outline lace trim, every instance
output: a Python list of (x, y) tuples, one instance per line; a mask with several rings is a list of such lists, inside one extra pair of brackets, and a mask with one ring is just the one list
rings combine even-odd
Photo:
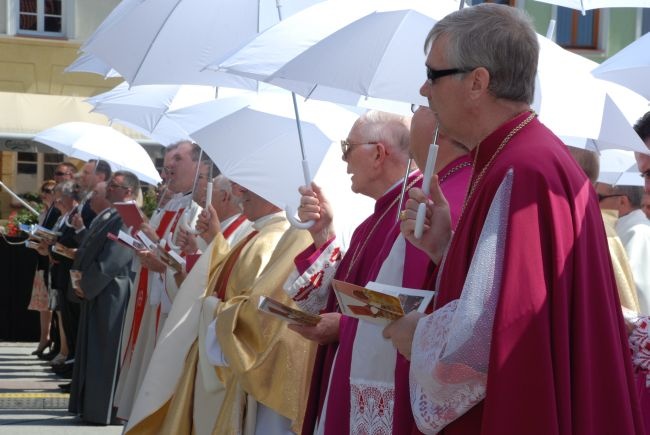
[(650, 389), (650, 317), (643, 317), (635, 322), (635, 326), (629, 338), (629, 342), (632, 354), (632, 362), (635, 369), (646, 373), (646, 387)]
[(325, 309), (328, 300), (330, 284), (336, 272), (342, 257), (341, 248), (331, 243), (321, 254), (312, 266), (311, 266), (300, 276), (297, 271), (292, 272), (285, 282), (284, 288), (288, 295), (292, 298), (299, 308), (309, 313), (318, 314)]
[(351, 382), (350, 386), (351, 400), (350, 425), (350, 433), (354, 434), (369, 435), (388, 435), (392, 434), (394, 399), (395, 396), (393, 387), (389, 384), (371, 383), (363, 383)]

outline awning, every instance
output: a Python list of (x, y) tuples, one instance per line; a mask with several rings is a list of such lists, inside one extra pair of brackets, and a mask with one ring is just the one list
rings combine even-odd
[[(22, 151), (35, 145), (28, 146), (28, 141), (39, 132), (46, 129), (65, 122), (76, 121), (81, 121), (104, 125), (109, 125), (107, 118), (100, 114), (90, 113), (92, 106), (84, 101), (85, 97), (80, 97), (56, 95), (47, 95), (23, 93), (0, 92), (0, 148), (7, 151), (18, 150)], [(156, 144), (152, 140), (134, 131), (116, 124), (112, 127), (142, 144), (149, 145)]]

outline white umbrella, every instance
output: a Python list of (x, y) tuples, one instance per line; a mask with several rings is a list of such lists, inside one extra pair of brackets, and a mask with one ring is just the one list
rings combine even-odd
[[(314, 99), (320, 99), (348, 104), (356, 103), (361, 95), (421, 104), (426, 102), (417, 92), (419, 79), (413, 84), (410, 79), (421, 69), (425, 59), (422, 47), (424, 38), (435, 22), (432, 17), (439, 18), (458, 8), (458, 0), (442, 0), (435, 2), (424, 0), (397, 1), (393, 0), (361, 0), (352, 2), (340, 0), (329, 0), (306, 9), (270, 28), (225, 61), (212, 63), (208, 68), (226, 71), (277, 85)], [(372, 93), (374, 89), (368, 81), (372, 82), (365, 73), (378, 67), (382, 71), (376, 81), (380, 92)], [(391, 88), (386, 95), (383, 91), (385, 84)], [(391, 79), (387, 79), (390, 68), (394, 68)], [(396, 54), (395, 62), (386, 58)], [(401, 83), (407, 94), (398, 90)], [(302, 64), (292, 69), (292, 62)], [(407, 59), (409, 64), (403, 65), (399, 62)], [(314, 56), (308, 53), (315, 49)], [(322, 54), (327, 57), (318, 58)]]
[(644, 96), (645, 98), (650, 99), (650, 33), (646, 33), (645, 35), (624, 48), (595, 68), (592, 73), (595, 77), (617, 83), (626, 87)]
[(574, 9), (580, 11), (584, 14), (588, 10), (595, 9), (619, 7), (628, 7), (633, 8), (650, 7), (650, 0), (538, 0), (536, 1)]
[[(254, 104), (245, 104), (243, 108), (237, 110), (236, 105), (219, 100), (203, 104), (201, 110), (213, 115), (213, 122), (191, 133), (192, 138), (197, 142), (217, 165), (225, 176), (251, 190), (281, 208), (296, 208), (299, 204), (298, 187), (304, 184), (301, 155), (298, 151), (299, 141), (291, 100), (288, 95), (259, 97)], [(311, 169), (316, 173), (331, 144), (344, 136), (359, 114), (322, 102), (307, 102), (300, 105), (303, 138), (306, 146), (306, 158)], [(169, 113), (168, 117), (185, 126), (183, 119), (193, 119), (196, 113), (196, 106)]]
[(114, 170), (127, 170), (132, 172), (141, 180), (154, 185), (162, 181), (151, 159), (142, 146), (132, 139), (121, 133), (109, 127), (83, 122), (67, 122), (45, 130), (36, 135), (33, 140), (49, 146), (71, 157), (86, 161), (93, 159), (107, 160)]
[(608, 86), (603, 82), (594, 78), (590, 73), (595, 63), (579, 55), (569, 52), (543, 36), (539, 35), (540, 52), (535, 99), (532, 107), (539, 113), (540, 120), (569, 145), (600, 151), (604, 149), (623, 149), (647, 153), (647, 149), (631, 126), (630, 122), (614, 101), (608, 94)]
[(644, 181), (639, 172), (633, 152), (620, 150), (604, 150), (600, 156), (600, 171), (597, 181), (615, 186), (616, 185), (644, 186)]
[[(87, 99), (86, 102), (94, 106), (93, 112), (101, 113), (108, 117), (111, 122), (117, 122), (139, 131), (157, 141), (156, 135), (160, 135), (161, 130), (156, 130), (166, 113), (170, 111), (212, 100), (215, 98), (216, 89), (212, 86), (192, 85), (145, 85), (129, 87), (126, 81), (109, 91)], [(179, 137), (175, 141), (188, 138), (187, 134), (178, 129), (171, 135)], [(168, 129), (174, 127), (170, 125), (160, 127)]]
[[(202, 70), (211, 60), (224, 58), (256, 35), (259, 31), (260, 9), (259, 0), (240, 0), (236, 1), (222, 0), (157, 0), (153, 1), (140, 1), (126, 13), (114, 19), (91, 38), (82, 48), (84, 52), (93, 54), (120, 73), (130, 85), (151, 84), (198, 84), (253, 88), (254, 82), (225, 74)], [(297, 5), (311, 4), (314, 0), (294, 0)]]
[(82, 72), (98, 74), (105, 78), (113, 78), (120, 77), (119, 73), (113, 69), (100, 59), (93, 55), (86, 53), (82, 53), (75, 61), (65, 68), (64, 72)]

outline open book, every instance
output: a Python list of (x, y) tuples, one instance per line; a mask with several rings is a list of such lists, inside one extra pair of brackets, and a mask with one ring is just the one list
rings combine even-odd
[(29, 234), (29, 238), (34, 240), (38, 242), (42, 241), (46, 241), (50, 244), (54, 243), (61, 234), (60, 232), (56, 232), (46, 228), (39, 225), (30, 225), (20, 224), (19, 227), (21, 230)]
[(107, 235), (107, 238), (118, 242), (125, 246), (137, 251), (146, 250), (147, 248), (144, 243), (121, 230), (117, 233), (119, 234), (115, 235), (109, 232)]
[(262, 296), (259, 302), (258, 309), (263, 312), (272, 315), (290, 323), (314, 326), (320, 322), (321, 318), (320, 316), (305, 312), (295, 308), (290, 307), (271, 298)]
[(332, 284), (342, 313), (348, 316), (372, 322), (386, 325), (412, 311), (424, 312), (434, 296), (435, 292), (427, 290), (411, 289), (374, 282), (370, 282), (364, 287), (338, 280), (333, 280)]
[(74, 260), (75, 258), (76, 253), (76, 249), (74, 248), (70, 248), (65, 246), (60, 243), (55, 243), (52, 247), (52, 252), (56, 253), (69, 259)]

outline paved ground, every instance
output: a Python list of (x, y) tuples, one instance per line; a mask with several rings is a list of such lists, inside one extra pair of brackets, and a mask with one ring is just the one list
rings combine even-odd
[(67, 412), (69, 394), (62, 394), (57, 385), (66, 381), (53, 374), (45, 363), (30, 354), (36, 347), (37, 343), (16, 343), (0, 342), (0, 435), (41, 434), (57, 435), (106, 434), (116, 435), (122, 432), (122, 426), (110, 426), (104, 427), (88, 426), (78, 422), (76, 418)]

